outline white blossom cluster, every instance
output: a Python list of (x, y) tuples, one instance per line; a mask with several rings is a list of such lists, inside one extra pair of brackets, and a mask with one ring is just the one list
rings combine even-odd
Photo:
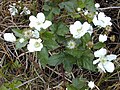
[[(43, 47), (42, 40), (40, 38), (40, 34), (39, 34), (41, 30), (42, 29), (46, 29), (53, 24), (51, 23), (53, 22), (46, 20), (45, 19), (45, 15), (41, 12), (37, 14), (37, 17), (33, 16), (33, 15), (29, 17), (30, 22), (29, 26), (31, 27), (29, 28), (33, 28), (32, 29), (24, 31), (24, 36), (25, 38), (21, 38), (20, 37), (19, 42), (22, 43), (26, 40), (24, 39), (27, 38), (29, 38), (29, 42), (27, 46), (28, 51), (30, 52), (41, 51), (41, 50)], [(12, 33), (6, 33), (3, 35), (4, 39), (5, 40), (11, 42), (15, 42), (16, 40), (16, 38), (14, 34)]]
[[(20, 9), (22, 8), (20, 7), (21, 6), (17, 7), (16, 3), (13, 3), (13, 5), (9, 5), (9, 9), (8, 9), (11, 15), (14, 16), (18, 14), (19, 14), (19, 12), (18, 8)], [(23, 7), (22, 11), (20, 12), (21, 16), (22, 14), (29, 15), (31, 13), (29, 9), (25, 6), (26, 7)]]

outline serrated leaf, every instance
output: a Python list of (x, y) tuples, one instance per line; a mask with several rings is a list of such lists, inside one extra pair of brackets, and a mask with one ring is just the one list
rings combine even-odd
[(59, 53), (61, 54), (57, 54), (52, 56), (48, 59), (48, 63), (49, 65), (54, 66), (58, 65), (62, 63), (64, 58), (65, 57), (63, 53)]
[(42, 38), (44, 42), (43, 41), (44, 46), (45, 46), (49, 49), (54, 49), (58, 47), (58, 45), (56, 41), (55, 42), (55, 37), (53, 33), (47, 31), (43, 33), (41, 38)]
[(70, 1), (60, 3), (59, 6), (62, 10), (64, 7), (66, 11), (70, 12), (74, 12), (77, 7), (77, 1), (75, 0), (74, 1), (70, 0)]
[(86, 86), (86, 79), (79, 77), (81, 78), (74, 78), (72, 81), (72, 85), (78, 89), (79, 90), (85, 86)]
[(86, 50), (83, 55), (80, 59), (79, 58), (77, 62), (78, 66), (79, 66), (86, 69), (93, 71), (95, 71), (96, 68), (95, 67), (93, 64), (94, 55), (87, 50)]
[(94, 0), (85, 0), (86, 8), (91, 12), (96, 12), (95, 5), (94, 4)]
[(65, 52), (73, 56), (74, 57), (80, 58), (82, 56), (83, 52), (83, 50), (75, 49), (67, 49)]
[(41, 51), (39, 52), (37, 52), (38, 57), (42, 66), (45, 67), (46, 65), (47, 63), (48, 65), (48, 59), (49, 55), (46, 47), (43, 47)]
[(89, 33), (87, 33), (82, 37), (82, 41), (86, 43), (90, 41), (91, 39), (91, 37)]
[(58, 7), (54, 7), (52, 10), (52, 11), (55, 15), (59, 15), (60, 13), (60, 9)]
[(51, 7), (47, 5), (43, 5), (43, 9), (46, 11), (48, 11), (52, 8)]
[(63, 61), (64, 59), (63, 64), (64, 69), (68, 72), (72, 72), (71, 71), (73, 67), (73, 64), (77, 63), (76, 62), (76, 58), (72, 57), (71, 55), (65, 54), (65, 58), (64, 56)]
[(65, 33), (66, 35), (69, 31), (68, 27), (63, 23), (61, 22), (59, 25), (57, 30), (56, 33), (61, 36), (65, 36)]

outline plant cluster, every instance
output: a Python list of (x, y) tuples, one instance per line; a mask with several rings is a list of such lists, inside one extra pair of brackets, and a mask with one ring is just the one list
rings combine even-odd
[[(12, 28), (12, 32), (5, 32), (3, 36), (4, 40), (8, 42), (14, 43), (17, 50), (24, 49), (25, 52), (35, 54), (37, 59), (37, 62), (40, 63), (42, 68), (46, 68), (46, 65), (52, 66), (56, 66), (63, 65), (64, 70), (69, 73), (72, 71), (73, 67), (77, 67), (80, 69), (86, 69), (93, 72), (110, 73), (112, 73), (115, 69), (114, 60), (118, 59), (117, 58), (117, 55), (107, 52), (109, 51), (106, 46), (105, 42), (109, 39), (108, 35), (111, 30), (109, 30), (112, 24), (111, 19), (110, 17), (106, 16), (104, 12), (99, 11), (100, 6), (97, 2), (96, 5), (93, 0), (63, 0), (65, 1), (57, 0), (45, 0), (44, 3), (43, 7), (43, 11), (36, 14), (34, 14), (34, 11), (30, 11), (27, 7), (24, 7), (20, 14), (29, 15), (29, 27), (27, 28)], [(94, 81), (90, 80), (90, 81), (86, 79), (81, 76), (80, 77), (78, 76), (78, 77), (73, 79), (71, 84), (67, 84), (66, 90), (86, 90), (95, 88), (100, 89), (94, 83)], [(19, 13), (19, 10), (15, 7), (19, 7), (14, 4), (12, 6), (11, 4), (9, 9), (10, 13), (13, 18)], [(97, 33), (100, 32), (99, 34)]]

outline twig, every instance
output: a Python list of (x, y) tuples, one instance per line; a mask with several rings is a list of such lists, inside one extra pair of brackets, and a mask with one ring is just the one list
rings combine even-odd
[[(62, 75), (56, 71), (51, 68), (47, 66), (46, 67), (55, 73), (62, 77), (64, 76)], [(66, 77), (64, 78), (71, 83), (72, 83), (72, 81)]]
[(100, 8), (99, 9), (99, 10), (103, 10), (112, 9), (120, 9), (120, 6), (112, 6), (112, 7)]
[(35, 80), (40, 77), (36, 77), (23, 83), (17, 86), (16, 88), (18, 88), (22, 86)]

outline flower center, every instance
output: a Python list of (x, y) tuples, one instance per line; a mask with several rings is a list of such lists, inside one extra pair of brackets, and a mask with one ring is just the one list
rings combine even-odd
[(40, 47), (40, 43), (39, 42), (35, 42), (34, 47), (35, 45), (35, 49), (36, 48)]
[(28, 38), (32, 36), (32, 31), (30, 30), (26, 31), (25, 31), (24, 35), (25, 33), (25, 37), (29, 37)]
[(37, 25), (41, 25), (42, 23), (38, 21), (37, 24)]
[(78, 34), (82, 29), (82, 27), (78, 29), (77, 30)]
[(105, 63), (107, 60), (105, 58), (101, 58), (100, 61), (101, 63)]

